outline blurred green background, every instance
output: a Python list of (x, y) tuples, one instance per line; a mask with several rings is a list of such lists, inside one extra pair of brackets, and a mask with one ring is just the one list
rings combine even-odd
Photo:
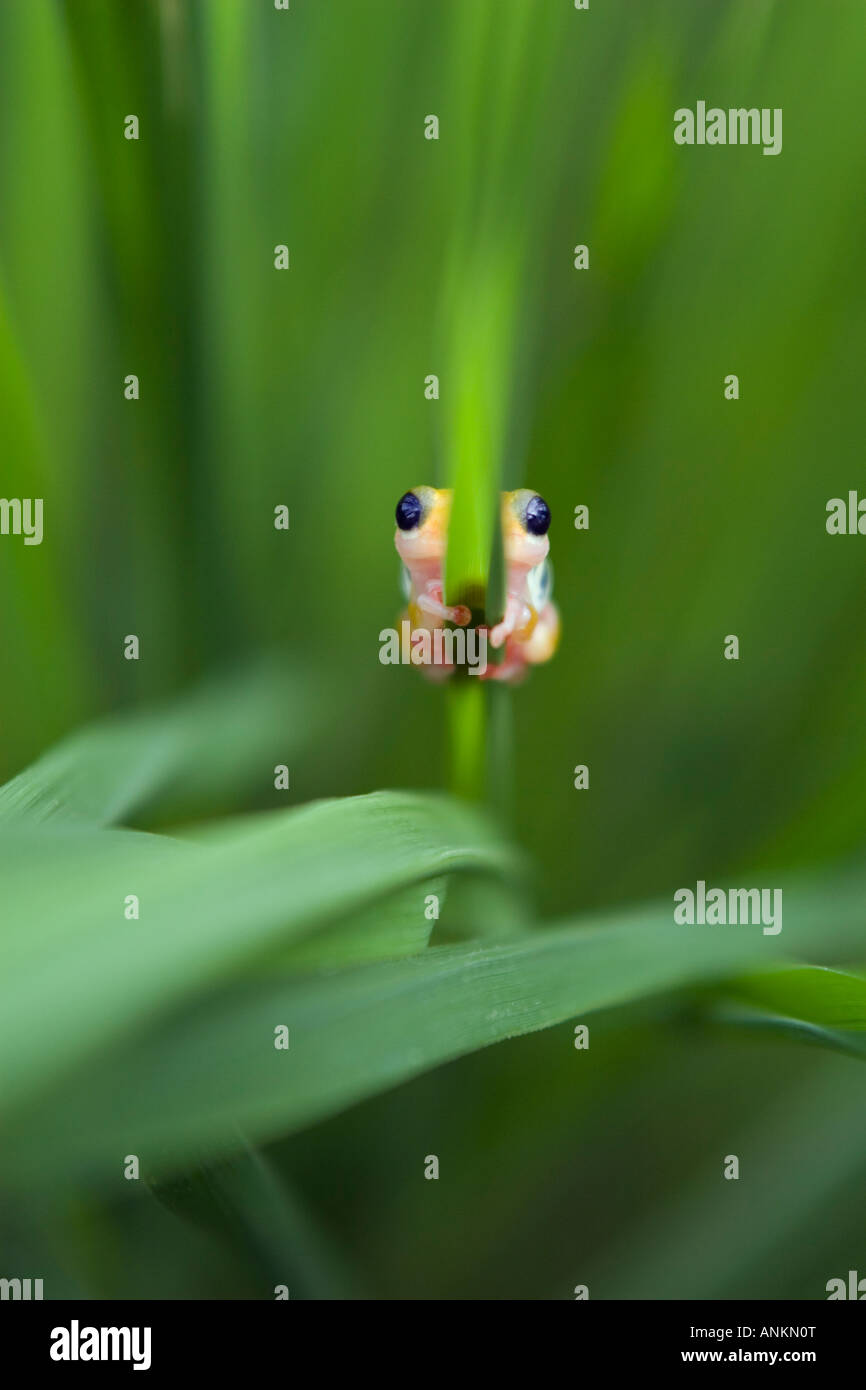
[[(282, 14), (267, 0), (5, 0), (0, 15), (0, 395), (4, 496), (45, 497), (45, 543), (0, 539), (0, 776), (12, 777), (53, 741), (91, 718), (180, 696), (202, 679), (277, 658), (311, 693), (304, 715), (208, 813), (285, 806), (270, 768), (291, 763), (293, 804), (387, 787), (440, 788), (447, 778), (442, 691), (378, 662), (378, 632), (399, 614), (392, 508), (409, 486), (445, 482), (466, 351), (495, 374), (490, 435), (508, 487), (531, 485), (547, 499), (563, 641), (557, 659), (514, 693), (514, 835), (533, 860), (535, 904), (545, 918), (668, 896), (696, 879), (744, 883), (857, 853), (866, 829), (864, 542), (826, 536), (825, 503), (860, 484), (866, 312), (866, 140), (861, 101), (866, 37), (860, 0), (609, 0), (577, 13), (569, 0), (297, 0)], [(454, 1062), (268, 1148), (291, 1200), (295, 1244), (319, 1259), (300, 1259), (292, 1295), (445, 1298), (568, 1298), (581, 1282), (597, 1297), (822, 1297), (826, 1279), (866, 1265), (862, 1080), (857, 1060), (684, 1025), (651, 1007), (608, 1013), (594, 1023), (591, 1068), (572, 1049), (570, 1024)], [(86, 1297), (261, 1297), (251, 1253), (139, 1196), (87, 1192), (5, 1212), (2, 1272), (44, 1271), (55, 1293)], [(784, 149), (675, 147), (673, 110), (707, 104), (784, 108)], [(727, 1153), (738, 1153), (752, 1181), (720, 1181)], [(422, 1181), (422, 1155), (437, 1152), (448, 1180)], [(141, 637), (141, 660), (121, 659), (125, 634)], [(590, 791), (573, 790), (574, 764), (590, 765)], [(726, 634), (739, 635), (740, 661), (722, 659)], [(590, 270), (573, 269), (575, 244), (590, 246)], [(124, 400), (126, 374), (140, 376), (141, 400)], [(122, 138), (127, 113), (140, 117), (139, 142)], [(739, 374), (740, 400), (724, 400), (726, 374)], [(276, 505), (290, 507), (290, 531), (273, 529)], [(427, 374), (440, 375), (440, 401), (424, 399)], [(290, 247), (291, 269), (274, 271), (278, 243)], [(440, 117), (440, 140), (423, 139), (428, 113)], [(590, 529), (573, 529), (576, 505), (589, 506)]]

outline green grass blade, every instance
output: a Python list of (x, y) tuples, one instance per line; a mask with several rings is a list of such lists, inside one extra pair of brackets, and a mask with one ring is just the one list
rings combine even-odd
[(301, 737), (316, 731), (315, 704), (308, 681), (278, 667), (264, 666), (257, 671), (229, 681), (211, 683), (169, 707), (132, 714), (97, 723), (69, 737), (0, 789), (0, 826), (61, 820), (80, 821), (101, 825), (121, 822), (144, 807), (166, 809), (211, 807), (228, 790), (244, 790), (257, 778), (261, 787), (273, 783), (273, 766), (297, 748)]
[(228, 1242), (244, 1262), (250, 1265), (261, 1284), (261, 1297), (274, 1299), (276, 1285), (287, 1285), (290, 1298), (356, 1298), (358, 1291), (351, 1273), (306, 1207), (262, 1155), (243, 1142), (243, 1147), (222, 1161), (199, 1166), (175, 1180), (150, 1186), (154, 1197), (168, 1209)]
[[(191, 1014), (179, 1016), (149, 1036), (118, 1049), (17, 1115), (6, 1161), (20, 1174), (33, 1168), (102, 1174), (119, 1144), (133, 1142), (142, 1152), (169, 1155), (178, 1164), (196, 1147), (226, 1142), (237, 1125), (257, 1140), (269, 1139), (320, 1119), (432, 1067), (488, 1045), (662, 992), (721, 982), (781, 958), (778, 940), (746, 929), (676, 927), (668, 904), (630, 913), (617, 920), (550, 929), (508, 945), (435, 949), (409, 959), (297, 980), (285, 975), (225, 991)], [(828, 878), (800, 884), (786, 911), (786, 958), (794, 951), (844, 952), (866, 917), (866, 875), (835, 879), (836, 917), (827, 923)], [(279, 1023), (290, 1027), (291, 1047), (284, 1053), (273, 1048), (273, 1029)]]
[(866, 977), (846, 971), (810, 966), (801, 966), (758, 973), (734, 982), (731, 993), (737, 998), (779, 1014), (820, 1026), (835, 1029), (866, 1030)]
[(728, 992), (735, 1002), (722, 1001), (711, 1013), (712, 1020), (747, 1028), (774, 1032), (800, 1042), (825, 1047), (855, 1056), (866, 1057), (866, 978), (844, 971), (812, 966), (799, 966), (757, 973), (733, 982)]
[(711, 1011), (709, 1017), (713, 1022), (759, 1033), (777, 1034), (780, 1038), (799, 1043), (823, 1048), (858, 1058), (866, 1058), (866, 1037), (857, 1032), (845, 1032), (821, 1026), (802, 1019), (766, 1013), (761, 1010), (727, 1004), (722, 1004)]
[[(4, 930), (0, 938), (0, 1053), (6, 1060), (0, 1078), (0, 1103), (34, 1085), (185, 998), (219, 982), (243, 964), (342, 917), (352, 917), (400, 890), (417, 887), (414, 914), (423, 921), (428, 881), (456, 872), (514, 873), (518, 860), (478, 817), (442, 798), (397, 793), (380, 793), (251, 818), (205, 832), (193, 843), (137, 833), (73, 828), (10, 831), (0, 838), (0, 877), (4, 884)], [(140, 920), (125, 920), (124, 905), (130, 893), (140, 898)]]

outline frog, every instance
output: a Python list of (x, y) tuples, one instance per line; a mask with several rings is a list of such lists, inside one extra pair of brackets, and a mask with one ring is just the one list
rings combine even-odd
[[(489, 662), (481, 678), (516, 683), (524, 679), (530, 667), (545, 663), (554, 655), (559, 643), (561, 623), (558, 610), (552, 598), (552, 568), (549, 560), (551, 512), (543, 497), (528, 487), (502, 493), (500, 510), (506, 570), (506, 604), (500, 621), (483, 629), (493, 650), (504, 649), (501, 662)], [(396, 506), (395, 546), (402, 563), (401, 579), (407, 618), (413, 631), (421, 627), (432, 631), (448, 624), (466, 628), (473, 615), (466, 605), (445, 603), (443, 588), (443, 568), (452, 502), (452, 490), (421, 485), (403, 494)], [(454, 667), (440, 661), (424, 668), (427, 675), (440, 680), (453, 674)]]

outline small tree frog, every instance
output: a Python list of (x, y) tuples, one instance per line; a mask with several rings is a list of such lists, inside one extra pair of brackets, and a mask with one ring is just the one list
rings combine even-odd
[[(500, 664), (488, 663), (484, 678), (512, 682), (522, 679), (528, 666), (547, 662), (557, 649), (560, 631), (559, 613), (552, 599), (552, 571), (548, 560), (550, 512), (545, 500), (528, 488), (502, 494), (501, 517), (507, 578), (507, 599), (502, 620), (488, 630), (489, 646), (505, 650)], [(450, 623), (463, 628), (471, 621), (471, 610), (463, 605), (446, 605), (443, 594), (442, 565), (445, 556), (452, 492), (419, 485), (403, 495), (396, 506), (395, 546), (403, 563), (402, 584), (410, 627), (434, 630)], [(427, 673), (434, 676), (450, 675), (453, 669), (440, 667)]]

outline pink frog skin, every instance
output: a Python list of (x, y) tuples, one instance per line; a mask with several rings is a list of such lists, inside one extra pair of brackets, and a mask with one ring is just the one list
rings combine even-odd
[[(502, 494), (501, 515), (507, 576), (507, 600), (502, 620), (487, 632), (490, 648), (505, 648), (501, 663), (489, 662), (482, 679), (494, 679), (514, 683), (522, 679), (530, 666), (548, 662), (558, 647), (560, 631), (559, 613), (552, 599), (552, 574), (548, 558), (550, 511), (543, 499), (528, 488)], [(396, 506), (395, 545), (403, 564), (403, 588), (411, 630), (426, 628), (431, 632), (449, 623), (464, 628), (471, 620), (471, 611), (463, 605), (449, 606), (444, 602), (442, 580), (452, 496), (451, 492), (421, 485), (404, 494)], [(424, 668), (434, 680), (451, 675), (454, 668), (442, 662)]]

